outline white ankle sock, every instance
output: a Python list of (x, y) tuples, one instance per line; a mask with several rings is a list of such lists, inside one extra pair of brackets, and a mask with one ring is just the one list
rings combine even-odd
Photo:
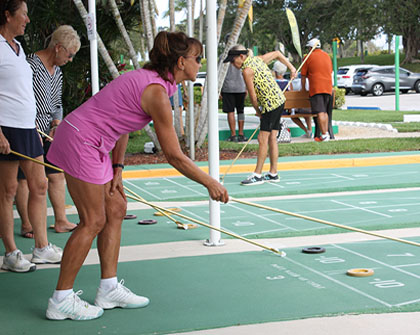
[(117, 277), (113, 277), (111, 278), (101, 279), (99, 287), (100, 288), (103, 290), (108, 291), (112, 290), (117, 287), (118, 282)]
[(15, 249), (15, 250), (9, 253), (6, 253), (7, 258), (8, 257), (13, 255), (14, 257), (19, 251), (19, 249)]
[(261, 174), (258, 174), (254, 172), (253, 174), (255, 174), (253, 175), (259, 178), (263, 177), (262, 176)]
[(65, 298), (73, 292), (73, 289), (69, 289), (65, 290), (55, 290), (53, 294), (52, 298), (55, 302), (59, 303), (65, 299)]

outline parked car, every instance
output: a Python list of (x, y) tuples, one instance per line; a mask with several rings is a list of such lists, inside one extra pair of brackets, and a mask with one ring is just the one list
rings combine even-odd
[(375, 67), (378, 65), (363, 64), (360, 64), (356, 65), (352, 65), (339, 67), (337, 71), (337, 86), (338, 88), (342, 88), (346, 90), (346, 94), (350, 93), (354, 75), (362, 68), (370, 68)]
[[(359, 71), (355, 76), (351, 88), (354, 93), (363, 95), (364, 96), (371, 92), (375, 96), (380, 96), (385, 92), (395, 90), (395, 66), (381, 66), (365, 70)], [(400, 67), (400, 79), (399, 83), (400, 89), (403, 93), (407, 93), (410, 90), (414, 90), (418, 93), (420, 93), (420, 73), (414, 73)]]
[(206, 72), (198, 72), (196, 78), (196, 80), (192, 83), (194, 83), (193, 86), (199, 86), (204, 87), (204, 85), (206, 78)]

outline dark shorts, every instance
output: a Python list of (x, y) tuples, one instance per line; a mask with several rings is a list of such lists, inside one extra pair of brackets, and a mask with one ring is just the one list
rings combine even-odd
[(312, 114), (316, 114), (324, 112), (328, 112), (328, 109), (331, 102), (332, 96), (329, 94), (316, 94), (310, 98)]
[(235, 108), (236, 108), (238, 114), (240, 114), (244, 113), (244, 105), (246, 93), (222, 93), (223, 112), (227, 113), (234, 112)]
[(269, 112), (262, 114), (260, 121), (260, 130), (263, 131), (271, 132), (273, 130), (280, 130), (280, 119), (284, 109), (284, 102), (281, 106)]
[[(52, 163), (48, 161), (46, 156), (47, 156), (48, 151), (52, 143), (53, 142), (48, 141), (44, 139), (44, 146), (43, 144), (44, 153), (43, 158), (44, 156), (44, 162), (49, 164), (53, 165)], [(45, 171), (46, 175), (50, 174), (61, 173), (61, 172), (46, 166), (45, 167)], [(26, 178), (23, 172), (19, 166), (18, 173), (18, 179), (26, 179)]]
[[(26, 129), (16, 128), (1, 126), (1, 129), (4, 135), (9, 142), (11, 150), (33, 158), (43, 155), (43, 150), (41, 141), (37, 131), (35, 128), (31, 129)], [(0, 154), (0, 160), (5, 161), (13, 161), (25, 159), (20, 157), (13, 154), (6, 155)]]

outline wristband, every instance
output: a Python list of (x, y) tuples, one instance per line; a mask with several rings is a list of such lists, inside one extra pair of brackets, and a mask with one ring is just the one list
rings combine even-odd
[(123, 164), (115, 163), (117, 164), (112, 164), (112, 168), (119, 168), (124, 169), (124, 165)]

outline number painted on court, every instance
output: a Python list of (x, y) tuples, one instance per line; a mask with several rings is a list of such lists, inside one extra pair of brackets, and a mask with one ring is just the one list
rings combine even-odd
[(402, 287), (406, 285), (395, 280), (382, 280), (378, 278), (373, 281), (369, 282), (369, 284), (371, 284), (379, 288), (389, 288)]
[(329, 257), (321, 256), (321, 257), (314, 259), (324, 264), (340, 263), (345, 262), (345, 260), (338, 257)]

